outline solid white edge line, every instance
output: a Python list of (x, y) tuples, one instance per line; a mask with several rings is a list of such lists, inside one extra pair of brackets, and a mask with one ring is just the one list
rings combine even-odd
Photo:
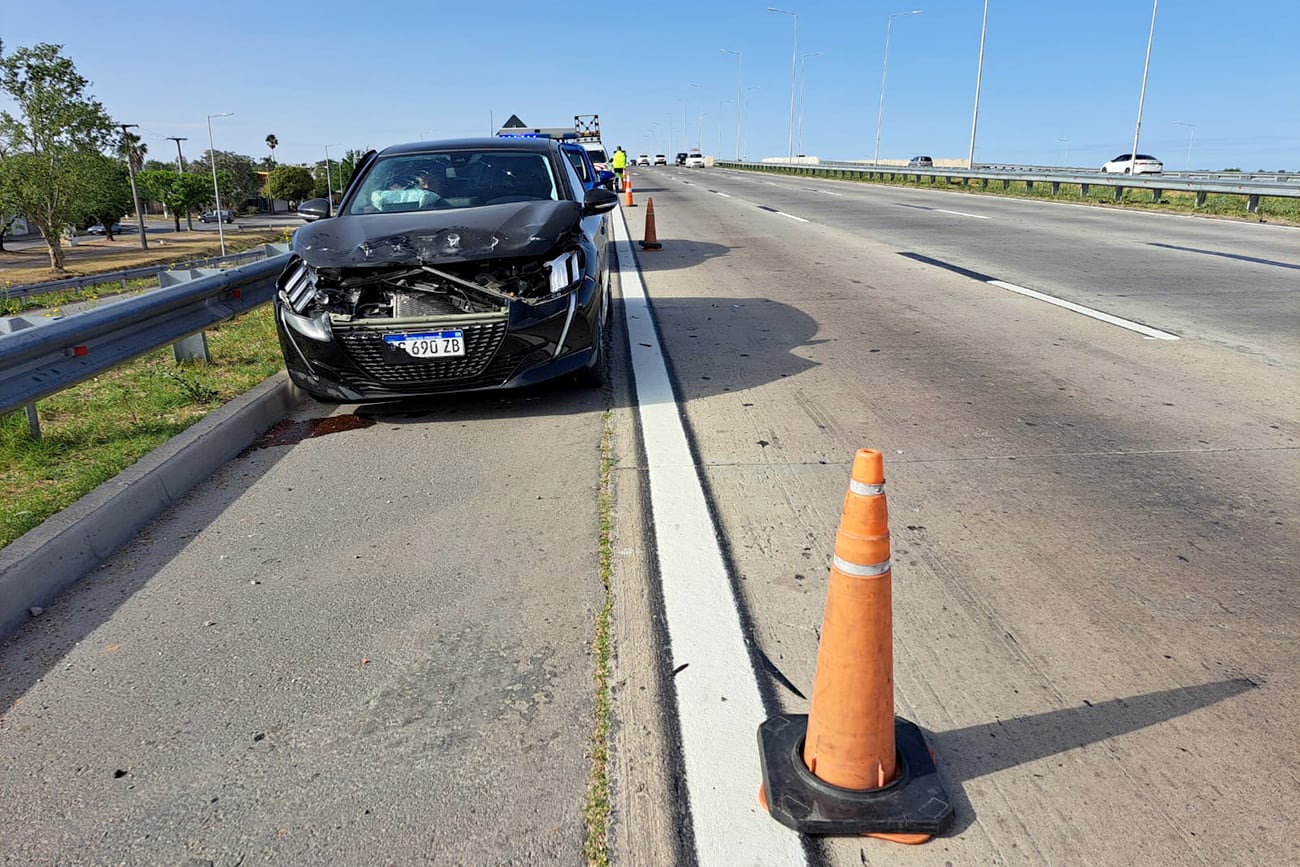
[(1133, 331), (1154, 339), (1169, 340), (1180, 340), (1178, 335), (1156, 329), (1042, 293), (999, 280), (988, 280), (988, 284), (1061, 307), (1101, 321)]
[(729, 198), (733, 197), (731, 195), (723, 192), (717, 191), (713, 191), (715, 194), (724, 197)]
[(778, 210), (774, 210), (773, 213), (799, 222), (806, 223), (810, 222), (809, 220)]
[(990, 217), (985, 215), (979, 215), (937, 208), (935, 210), (942, 213), (978, 219), (990, 219)]
[(806, 865), (800, 835), (779, 823), (759, 806), (757, 795), (761, 780), (756, 729), (767, 718), (747, 649), (735, 599), (676, 400), (644, 286), (636, 266), (623, 209), (613, 223), (637, 407), (645, 451), (652, 519), (673, 667), (680, 670), (672, 680), (679, 720), (688, 799), (700, 867), (742, 865)]

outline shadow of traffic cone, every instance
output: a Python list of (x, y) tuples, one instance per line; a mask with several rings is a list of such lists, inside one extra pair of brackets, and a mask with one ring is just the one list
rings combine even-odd
[(657, 241), (653, 198), (649, 197), (647, 200), (647, 206), (645, 228), (645, 238), (640, 243), (641, 248), (645, 250), (658, 250), (662, 249), (662, 244)]
[(633, 200), (632, 182), (630, 172), (625, 177), (625, 198), (624, 205), (627, 207), (634, 207), (636, 206)]
[(774, 716), (760, 725), (758, 732), (762, 773), (761, 804), (781, 823), (808, 835), (878, 837), (900, 843), (919, 844), (947, 828), (954, 814), (919, 726), (894, 716), (892, 641), (892, 580), (882, 452), (863, 448), (856, 453), (835, 544), (809, 714)]

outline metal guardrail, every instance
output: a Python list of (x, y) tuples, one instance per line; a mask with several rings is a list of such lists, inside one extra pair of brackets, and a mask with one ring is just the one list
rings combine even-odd
[(993, 168), (978, 166), (972, 169), (935, 167), (928, 168), (837, 162), (800, 163), (732, 161), (718, 160), (715, 166), (773, 173), (862, 180), (912, 178), (918, 182), (928, 176), (932, 183), (943, 177), (948, 183), (978, 181), (985, 189), (990, 182), (1001, 181), (1005, 190), (1013, 182), (1024, 182), (1030, 190), (1035, 183), (1050, 184), (1053, 194), (1058, 194), (1061, 184), (1077, 185), (1085, 196), (1092, 186), (1112, 187), (1116, 201), (1121, 200), (1126, 189), (1150, 189), (1156, 202), (1165, 191), (1194, 192), (1197, 207), (1204, 205), (1208, 194), (1243, 195), (1247, 197), (1247, 212), (1256, 213), (1261, 197), (1300, 198), (1300, 183), (1294, 174), (1271, 175), (1256, 173), (1244, 176), (1237, 173), (1215, 173), (1209, 177), (1202, 173), (1175, 173), (1124, 175), (1033, 167)]
[(0, 414), (15, 411), (148, 352), (183, 339), (270, 301), (275, 292), (275, 281), (287, 262), (288, 254), (279, 254), (262, 261), (111, 303), (0, 336)]
[(114, 283), (120, 283), (125, 290), (129, 280), (156, 278), (158, 273), (170, 270), (215, 267), (225, 264), (252, 261), (265, 257), (265, 248), (258, 249), (217, 257), (207, 257), (179, 263), (143, 267), (14, 287), (0, 288), (0, 298), (21, 298), (33, 295)]

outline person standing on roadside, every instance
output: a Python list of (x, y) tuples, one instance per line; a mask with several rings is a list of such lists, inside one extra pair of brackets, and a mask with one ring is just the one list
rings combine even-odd
[(621, 146), (618, 146), (612, 158), (612, 166), (618, 182), (618, 186), (620, 190), (623, 188), (625, 170), (627, 163), (627, 155)]

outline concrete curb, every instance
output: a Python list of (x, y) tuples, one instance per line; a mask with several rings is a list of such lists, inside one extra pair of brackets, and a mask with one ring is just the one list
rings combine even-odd
[(26, 622), (30, 608), (47, 605), (67, 588), (92, 570), (157, 517), (239, 453), (276, 422), (285, 417), (297, 400), (297, 391), (282, 371), (176, 436), (127, 469), (0, 550), (0, 640), (4, 640)]

